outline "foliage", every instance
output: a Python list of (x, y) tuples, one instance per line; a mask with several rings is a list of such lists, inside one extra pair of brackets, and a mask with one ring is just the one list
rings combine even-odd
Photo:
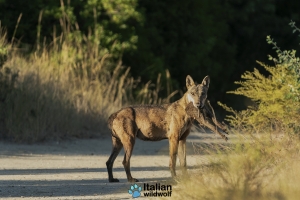
[[(23, 38), (22, 42), (32, 45), (36, 42), (37, 34), (42, 35), (47, 43), (51, 42), (53, 38), (56, 34), (73, 27), (69, 25), (76, 25), (76, 29), (79, 29), (88, 35), (92, 29), (95, 38), (95, 42), (104, 48), (106, 48), (117, 58), (119, 58), (123, 51), (136, 48), (137, 37), (134, 26), (142, 21), (142, 16), (135, 8), (137, 5), (137, 0), (122, 1), (98, 0), (90, 0), (86, 1), (76, 0), (71, 1), (59, 0), (47, 2), (39, 0), (35, 0), (30, 4), (21, 0), (17, 0), (12, 3), (6, 0), (0, 2), (1, 8), (0, 20), (4, 26), (8, 27), (8, 34), (9, 38), (16, 36), (16, 38)], [(13, 35), (17, 18), (22, 13), (22, 19), (19, 25), (16, 35)], [(62, 26), (63, 23), (66, 27)]]
[(279, 58), (275, 58), (269, 55), (270, 60), (274, 61), (275, 66), (268, 66), (260, 62), (258, 62), (270, 75), (267, 77), (256, 69), (252, 72), (247, 71), (242, 75), (243, 81), (234, 82), (240, 86), (237, 90), (229, 92), (230, 93), (244, 96), (252, 100), (253, 104), (249, 106), (246, 110), (239, 112), (234, 111), (226, 106), (221, 104), (226, 110), (233, 113), (233, 116), (228, 116), (228, 120), (234, 127), (242, 129), (252, 129), (258, 132), (265, 131), (279, 130), (280, 129), (286, 133), (299, 133), (299, 118), (300, 106), (299, 102), (300, 96), (300, 86), (299, 71), (300, 67), (299, 62), (299, 58), (295, 56), (296, 50), (288, 51), (281, 51), (275, 42), (268, 35), (267, 40), (268, 43), (273, 45)]
[[(187, 74), (192, 74), (196, 79), (201, 80), (204, 76), (208, 74), (212, 77), (216, 77), (219, 72), (228, 77), (232, 70), (225, 66), (235, 65), (233, 59), (231, 59), (235, 52), (235, 47), (226, 41), (229, 33), (229, 28), (225, 22), (227, 13), (227, 6), (217, 0), (211, 1), (195, 1), (189, 0), (184, 3), (178, 2), (170, 4), (159, 1), (144, 0), (146, 1), (140, 1), (139, 7), (145, 18), (144, 23), (136, 28), (139, 38), (137, 45), (139, 50), (125, 53), (124, 61), (133, 67), (133, 71), (134, 75), (140, 75), (145, 78), (150, 76), (151, 79), (155, 78), (157, 73), (160, 73), (166, 69), (169, 69), (172, 76), (177, 78), (173, 82), (173, 84), (181, 85)], [(216, 58), (220, 55), (221, 48), (223, 56), (228, 58), (228, 64)], [(141, 66), (145, 66), (143, 70), (140, 70)]]
[(266, 129), (270, 131), (276, 128), (298, 127), (298, 115), (300, 110), (299, 99), (299, 95), (298, 91), (299, 89), (298, 76), (292, 71), (291, 71), (287, 65), (282, 64), (271, 67), (261, 63), (260, 64), (271, 74), (270, 77), (266, 77), (260, 73), (256, 68), (253, 72), (246, 72), (242, 77), (246, 81), (235, 82), (241, 86), (236, 90), (230, 93), (246, 96), (252, 100), (255, 104), (248, 107), (243, 113), (238, 113), (244, 115), (243, 121), (241, 124), (241, 118), (235, 117), (230, 117), (228, 118), (232, 125), (236, 127), (239, 123), (240, 126), (246, 126), (254, 128), (258, 132)]
[[(114, 1), (108, 0), (59, 0), (51, 1), (33, 0), (29, 3), (22, 0), (0, 0), (0, 19), (3, 26), (7, 27), (9, 41), (13, 38), (25, 48), (31, 49), (36, 46), (36, 42), (49, 44), (62, 31), (60, 18), (65, 20), (86, 35), (91, 34), (95, 36), (94, 42), (108, 51), (111, 55), (111, 59), (119, 60), (121, 54), (123, 65), (132, 67), (130, 73), (135, 78), (141, 77), (141, 81), (146, 84), (150, 80), (156, 82), (158, 73), (162, 74), (160, 79), (163, 85), (169, 84), (171, 89), (181, 89), (185, 87), (184, 81), (187, 74), (191, 74), (195, 80), (201, 80), (206, 75), (210, 75), (212, 80), (210, 91), (210, 99), (214, 105), (217, 100), (226, 101), (232, 101), (238, 104), (243, 104), (239, 101), (225, 95), (225, 91), (234, 89), (233, 80), (237, 80), (243, 72), (252, 68), (254, 60), (264, 60), (263, 55), (270, 53), (268, 47), (262, 45), (263, 37), (268, 34), (274, 35), (275, 39), (288, 49), (293, 44), (289, 29), (283, 26), (291, 19), (299, 22), (300, 16), (298, 11), (300, 5), (299, 1), (268, 0), (264, 1), (258, 0), (248, 1), (232, 0), (226, 1), (222, 0), (202, 1), (187, 0), (184, 3), (180, 1), (171, 3), (167, 1), (153, 0), (132, 0), (124, 1), (118, 0)], [(23, 14), (17, 30), (15, 33), (16, 23), (20, 14)], [(172, 79), (168, 79), (165, 73), (167, 69), (172, 75)], [(167, 97), (167, 93), (163, 91), (160, 95)], [(259, 47), (259, 53), (252, 50)]]

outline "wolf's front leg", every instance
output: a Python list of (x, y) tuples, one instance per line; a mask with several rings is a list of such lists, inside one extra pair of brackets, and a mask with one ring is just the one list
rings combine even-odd
[(178, 138), (173, 136), (174, 137), (169, 138), (169, 146), (170, 160), (169, 165), (172, 177), (174, 178), (176, 177), (176, 173), (175, 169), (176, 167), (176, 162), (178, 147), (178, 142), (179, 144)]
[(188, 174), (187, 173), (186, 157), (186, 139), (182, 140), (179, 140), (178, 155), (181, 168), (184, 175)]
[(187, 170), (186, 157), (186, 139), (190, 132), (190, 128), (186, 130), (182, 135), (179, 141), (178, 154), (180, 165), (184, 176), (188, 175), (187, 174)]

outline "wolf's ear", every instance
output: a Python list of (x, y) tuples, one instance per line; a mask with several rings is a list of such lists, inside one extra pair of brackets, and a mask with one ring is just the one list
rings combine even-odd
[(203, 79), (202, 84), (203, 85), (207, 87), (209, 87), (210, 82), (210, 78), (211, 77), (207, 76)]
[(189, 75), (187, 75), (186, 80), (186, 85), (187, 89), (188, 89), (193, 86), (195, 85), (195, 84), (191, 76)]

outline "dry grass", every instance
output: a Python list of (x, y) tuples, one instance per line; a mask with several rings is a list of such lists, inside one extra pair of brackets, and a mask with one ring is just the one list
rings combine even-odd
[(187, 180), (178, 185), (178, 190), (173, 192), (175, 199), (229, 199), (276, 199), (280, 200), (287, 199), (298, 199), (300, 194), (300, 181), (298, 177), (300, 177), (300, 172), (299, 138), (289, 136), (251, 135), (246, 136), (235, 133), (239, 139), (228, 148), (224, 148), (224, 146), (215, 145), (209, 149), (201, 149), (201, 151), (211, 152), (211, 160), (200, 169)]
[[(102, 48), (95, 34), (82, 35), (78, 29), (69, 32), (70, 28), (63, 27), (64, 32), (58, 37), (54, 36), (51, 45), (42, 44), (38, 43), (36, 50), (24, 53), (24, 49), (18, 48), (7, 41), (5, 29), (0, 30), (0, 59), (4, 60), (1, 67), (1, 82), (0, 121), (2, 129), (0, 134), (4, 138), (19, 142), (34, 142), (41, 141), (51, 138), (58, 139), (71, 136), (80, 137), (92, 137), (106, 134), (107, 129), (106, 120), (111, 113), (126, 105), (136, 103), (156, 103), (167, 102), (169, 98), (163, 99), (158, 97), (161, 87), (159, 77), (156, 84), (149, 83), (144, 85), (130, 76), (130, 68), (123, 67), (121, 61), (116, 61), (107, 49)], [(137, 88), (142, 88), (136, 96)]]

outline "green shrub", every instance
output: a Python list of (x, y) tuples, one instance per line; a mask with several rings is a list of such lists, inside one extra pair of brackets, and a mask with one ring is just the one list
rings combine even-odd
[(278, 58), (276, 58), (269, 56), (270, 60), (274, 61), (275, 66), (269, 66), (261, 62), (257, 62), (261, 66), (269, 73), (269, 76), (264, 76), (260, 71), (256, 69), (252, 72), (247, 71), (242, 76), (243, 81), (234, 82), (240, 86), (237, 90), (228, 92), (232, 94), (244, 96), (252, 100), (253, 104), (248, 106), (246, 110), (238, 112), (221, 103), (218, 103), (225, 109), (234, 114), (226, 117), (233, 127), (243, 129), (250, 129), (259, 132), (279, 130), (288, 133), (298, 133), (300, 129), (299, 123), (300, 106), (299, 102), (300, 98), (300, 78), (299, 74), (300, 70), (299, 57), (295, 57), (296, 50), (288, 51), (281, 51), (274, 41), (268, 35), (267, 40), (268, 43), (273, 45), (276, 50)]
[[(291, 127), (297, 129), (298, 125), (300, 107), (298, 97), (299, 99), (298, 90), (300, 89), (297, 74), (293, 71), (289, 69), (288, 65), (283, 64), (279, 64), (274, 67), (271, 67), (259, 62), (260, 65), (270, 73), (269, 78), (263, 75), (256, 69), (252, 72), (246, 72), (242, 77), (245, 81), (235, 82), (241, 86), (236, 91), (228, 92), (234, 94), (246, 96), (251, 99), (254, 103), (245, 110), (238, 113), (234, 116), (228, 116), (228, 119), (234, 127), (240, 126), (244, 126), (255, 129), (257, 131), (265, 130), (266, 131), (271, 131), (275, 129), (282, 128), (286, 130)], [(224, 106), (223, 107), (230, 111), (228, 107)]]

